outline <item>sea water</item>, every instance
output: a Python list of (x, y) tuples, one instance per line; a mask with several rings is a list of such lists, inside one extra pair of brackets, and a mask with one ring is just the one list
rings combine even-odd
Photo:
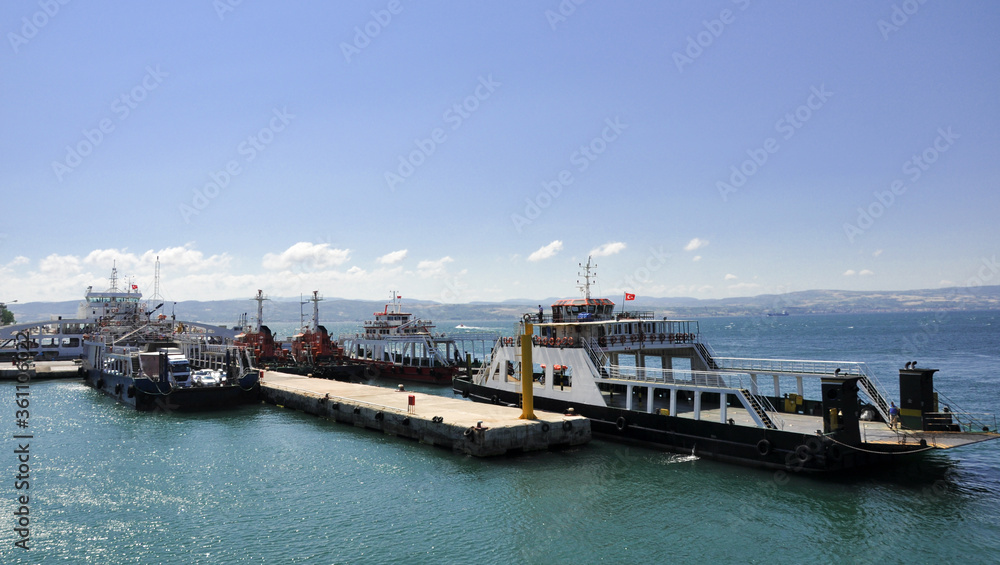
[[(996, 562), (1000, 557), (1000, 440), (930, 455), (915, 464), (849, 478), (823, 479), (749, 468), (601, 440), (574, 449), (481, 460), (264, 404), (211, 414), (137, 413), (73, 379), (31, 382), (28, 428), (16, 426), (15, 383), (0, 382), (0, 474), (0, 563), (646, 563), (681, 562), (799, 563)], [(963, 411), (1000, 413), (996, 369), (1000, 364), (1000, 312), (719, 318), (701, 320), (701, 334), (720, 356), (866, 361), (892, 396), (898, 394), (897, 370), (908, 361), (939, 369), (935, 384)], [(15, 546), (20, 507), (28, 507), (29, 551)], [(29, 442), (28, 489), (16, 489), (20, 448)], [(512, 334), (516, 323), (461, 322)], [(450, 396), (450, 388), (423, 389)], [(14, 435), (32, 434), (31, 440), (13, 440)]]

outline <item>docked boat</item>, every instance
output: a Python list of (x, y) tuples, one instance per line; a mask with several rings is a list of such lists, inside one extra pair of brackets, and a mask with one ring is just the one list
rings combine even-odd
[(326, 328), (319, 323), (319, 302), (323, 300), (315, 290), (309, 300), (312, 304), (312, 318), (308, 325), (303, 324), (301, 329), (287, 345), (276, 341), (269, 328), (261, 324), (264, 297), (262, 291), (258, 290), (258, 295), (253, 299), (258, 303), (256, 327), (237, 336), (236, 343), (248, 351), (250, 357), (257, 367), (306, 376), (344, 381), (362, 381), (365, 377), (365, 366), (351, 363), (340, 346), (331, 338)]
[(95, 320), (90, 332), (83, 335), (83, 362), (80, 370), (85, 383), (124, 404), (142, 411), (154, 410), (175, 411), (219, 409), (257, 401), (259, 388), (258, 371), (251, 366), (250, 361), (232, 342), (236, 331), (201, 323), (178, 321), (165, 315), (151, 316), (160, 306), (149, 310), (135, 284), (124, 290), (118, 289), (116, 269), (112, 271), (110, 290), (100, 294), (100, 300), (93, 301)]
[[(999, 438), (995, 416), (962, 412), (933, 387), (934, 370), (909, 362), (899, 372), (900, 401), (897, 412), (870, 369), (862, 362), (735, 358), (718, 356), (703, 339), (697, 321), (656, 319), (652, 312), (618, 311), (610, 300), (590, 297), (588, 261), (583, 298), (557, 301), (548, 316), (532, 313), (524, 316), (519, 337), (499, 338), (487, 367), (469, 378), (455, 378), (454, 391), (476, 401), (512, 405), (532, 403), (534, 408), (562, 412), (571, 411), (591, 419), (593, 432), (611, 438), (657, 445), (673, 451), (714, 459), (782, 470), (827, 472), (890, 464), (930, 450), (948, 449)], [(805, 398), (805, 390), (818, 392), (815, 398)]]
[(402, 312), (401, 297), (394, 291), (383, 311), (374, 313), (374, 319), (364, 322), (361, 333), (341, 335), (339, 341), (349, 359), (353, 362), (367, 366), (366, 373), (369, 377), (384, 375), (404, 380), (436, 384), (449, 384), (459, 371), (461, 360), (461, 355), (454, 339), (434, 331), (435, 327), (432, 322), (413, 317), (412, 313)]

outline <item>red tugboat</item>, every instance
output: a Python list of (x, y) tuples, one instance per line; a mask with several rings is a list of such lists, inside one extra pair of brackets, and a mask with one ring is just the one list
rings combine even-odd
[(428, 320), (421, 320), (401, 310), (401, 297), (393, 290), (391, 302), (385, 306), (383, 312), (374, 312), (374, 319), (364, 322), (362, 333), (342, 335), (340, 341), (348, 358), (353, 362), (366, 365), (366, 375), (374, 377), (380, 374), (404, 380), (436, 384), (449, 384), (459, 369), (459, 355), (455, 340), (442, 334), (434, 334), (434, 324)]
[(250, 355), (256, 368), (271, 368), (291, 364), (291, 358), (288, 351), (284, 349), (275, 341), (272, 333), (268, 327), (262, 324), (263, 301), (268, 299), (264, 297), (262, 290), (258, 290), (257, 296), (251, 300), (257, 300), (258, 306), (254, 329), (247, 327), (245, 331), (235, 336), (235, 344), (239, 347), (245, 348)]
[(325, 327), (319, 324), (318, 302), (322, 300), (317, 291), (313, 291), (313, 316), (311, 324), (293, 337), (289, 350), (284, 348), (281, 342), (276, 341), (270, 329), (261, 323), (263, 310), (263, 302), (267, 299), (260, 289), (254, 299), (258, 304), (255, 328), (244, 332), (236, 336), (236, 344), (247, 349), (254, 361), (255, 367), (302, 375), (310, 375), (315, 377), (347, 381), (357, 381), (362, 379), (365, 367), (350, 364), (340, 348), (331, 339)]

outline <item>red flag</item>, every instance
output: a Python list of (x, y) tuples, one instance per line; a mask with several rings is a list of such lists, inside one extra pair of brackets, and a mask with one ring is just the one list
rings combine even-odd
[(635, 294), (627, 293), (625, 293), (625, 299), (626, 301), (635, 300), (636, 296)]
[(137, 290), (138, 286), (134, 284), (132, 286), (131, 284), (131, 288), (134, 290)]

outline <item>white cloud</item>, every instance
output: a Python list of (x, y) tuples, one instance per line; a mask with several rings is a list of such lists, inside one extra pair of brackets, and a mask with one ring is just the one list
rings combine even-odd
[(693, 262), (697, 262), (701, 261), (702, 257), (703, 256), (698, 255), (696, 256), (694, 256), (692, 260)]
[(418, 273), (422, 278), (437, 277), (446, 274), (446, 265), (454, 261), (450, 256), (446, 256), (437, 260), (424, 260), (419, 262), (417, 266)]
[(42, 273), (59, 277), (67, 275), (80, 273), (82, 269), (79, 258), (71, 255), (63, 255), (51, 254), (39, 262), (39, 269)]
[(854, 276), (858, 273), (856, 271), (852, 269), (849, 269), (843, 273), (843, 276)]
[(597, 257), (608, 256), (616, 254), (620, 252), (626, 248), (626, 244), (622, 242), (609, 242), (591, 250), (590, 255)]
[(533, 262), (547, 259), (553, 256), (562, 249), (563, 245), (562, 241), (556, 240), (549, 244), (540, 248), (528, 256), (527, 260)]
[(709, 242), (696, 237), (696, 238), (691, 239), (684, 249), (686, 251), (692, 251), (708, 246)]
[(738, 290), (743, 291), (748, 290), (757, 289), (761, 287), (761, 285), (757, 283), (742, 282), (728, 287), (731, 290)]
[(262, 265), (265, 269), (274, 270), (282, 270), (297, 266), (319, 269), (323, 269), (340, 265), (347, 261), (350, 255), (350, 249), (331, 249), (328, 243), (316, 244), (305, 242), (298, 242), (279, 254), (268, 253), (263, 256)]
[(874, 275), (874, 272), (870, 270), (866, 269), (865, 269), (859, 272), (860, 277), (861, 276), (870, 276)]
[(377, 259), (377, 262), (383, 264), (393, 264), (397, 263), (401, 261), (407, 256), (408, 251), (409, 250), (405, 249), (394, 251), (382, 256)]
[(735, 280), (739, 278), (735, 275), (731, 274), (726, 274), (724, 278), (726, 280)]
[(882, 248), (877, 250), (872, 253), (873, 258), (874, 257), (877, 257), (881, 255), (883, 252)]

